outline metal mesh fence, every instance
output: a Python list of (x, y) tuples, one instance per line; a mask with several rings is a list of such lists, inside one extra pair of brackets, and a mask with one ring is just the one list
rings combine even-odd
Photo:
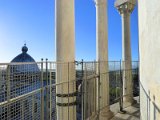
[(123, 89), (122, 88), (122, 79), (121, 66), (121, 62), (119, 61), (112, 61), (108, 63), (109, 65), (109, 74), (108, 72), (109, 76), (109, 92), (110, 98), (109, 96), (110, 100), (110, 104), (114, 104), (113, 103), (117, 102), (117, 100), (120, 96), (121, 98), (121, 93)]
[(131, 73), (131, 75), (127, 77), (129, 78), (127, 79), (131, 79), (133, 86), (133, 94), (134, 96), (138, 96), (139, 94), (139, 70), (138, 72), (139, 68), (139, 62), (137, 61), (132, 61), (132, 65), (130, 69), (123, 69), (123, 65), (124, 61), (110, 61), (108, 62), (109, 66), (109, 80), (110, 84), (109, 82), (110, 88), (110, 104), (112, 104), (116, 102), (120, 99), (121, 96), (122, 98), (123, 90), (123, 83), (124, 85), (123, 80), (124, 74), (128, 74)]
[(29, 95), (22, 96), (18, 98), (10, 99), (10, 101), (3, 103), (1, 103), (0, 108), (0, 119), (3, 120), (34, 120), (32, 119), (37, 120), (39, 120), (40, 116), (40, 92), (37, 92), (33, 93)]
[(9, 64), (5, 65), (5, 64), (0, 65), (1, 66), (0, 69), (0, 90), (0, 119), (5, 120), (19, 120), (23, 119), (24, 120), (28, 119), (31, 120), (33, 119), (38, 120), (40, 117), (40, 73), (39, 69), (38, 64), (33, 63), (31, 64)]
[[(0, 120), (58, 120), (57, 113), (61, 110), (61, 114), (62, 113), (66, 112), (57, 107), (57, 103), (60, 102), (59, 106), (60, 105), (69, 106), (65, 108), (68, 109), (68, 115), (77, 115), (77, 120), (86, 119), (90, 117), (97, 117), (99, 112), (100, 98), (100, 84), (99, 78), (101, 73), (99, 73), (99, 63), (94, 61), (92, 62), (83, 62), (83, 61), (72, 63), (59, 63), (51, 62), (46, 60), (41, 62), (33, 63), (14, 63), (0, 64)], [(119, 61), (108, 61), (108, 71), (101, 74), (105, 74), (109, 76), (109, 88), (110, 104), (117, 102), (116, 100), (121, 96), (122, 86), (122, 73), (123, 75), (122, 63)], [(137, 96), (139, 92), (138, 69), (138, 62), (132, 62), (132, 69), (133, 91), (134, 95)], [(64, 78), (64, 73), (58, 76), (64, 79), (68, 79), (64, 82), (63, 80), (56, 84), (56, 69), (57, 65), (61, 65), (63, 69), (68, 74), (68, 78)], [(75, 104), (76, 104), (76, 111), (69, 111), (71, 106), (74, 110)], [(59, 98), (57, 96), (57, 90), (61, 92)], [(75, 72), (68, 69), (74, 68)], [(73, 79), (72, 75), (77, 76)], [(74, 96), (70, 98), (69, 95)], [(75, 99), (77, 103), (74, 103)], [(74, 90), (74, 94), (72, 93)]]
[(98, 96), (97, 92), (99, 85), (98, 87), (98, 83), (97, 79), (98, 81), (97, 77), (98, 79), (97, 72), (98, 72), (97, 69), (97, 64), (98, 66), (97, 62), (87, 62), (83, 64), (84, 68), (84, 78), (82, 82), (82, 106), (83, 104), (82, 109), (83, 107), (82, 112), (83, 112), (82, 115), (83, 119), (86, 119), (92, 116), (94, 116), (95, 118), (95, 116), (98, 111), (97, 112), (98, 102)]
[(6, 72), (7, 65), (1, 65), (0, 68), (0, 102), (3, 102), (7, 100), (7, 70)]

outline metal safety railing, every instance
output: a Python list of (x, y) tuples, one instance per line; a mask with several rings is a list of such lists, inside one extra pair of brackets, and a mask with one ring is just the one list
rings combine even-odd
[(139, 62), (137, 61), (132, 61), (132, 64), (131, 69), (123, 69), (123, 66), (124, 62), (122, 61), (110, 61), (109, 64), (109, 75), (110, 91), (110, 104), (113, 104), (118, 101), (120, 97), (124, 97), (122, 96), (123, 94), (123, 83), (124, 85), (123, 81), (124, 77), (123, 79), (124, 76), (125, 78), (124, 73), (129, 74), (127, 73), (131, 73), (131, 75), (127, 78), (132, 80), (133, 88), (133, 96), (139, 96)]
[[(99, 107), (101, 98), (99, 93), (101, 85), (99, 81), (99, 75), (100, 77), (99, 68), (99, 63), (95, 61), (91, 62), (86, 62), (82, 61), (71, 63), (60, 63), (52, 62), (47, 60), (45, 61), (30, 63), (0, 63), (0, 120), (58, 120), (57, 115), (57, 110), (61, 110), (55, 106), (68, 106), (68, 110), (70, 106), (76, 106), (76, 113), (69, 113), (76, 115), (77, 120), (84, 120), (92, 116), (98, 117), (100, 108)], [(123, 68), (122, 70), (121, 67), (122, 63), (119, 61), (109, 61), (108, 64), (109, 70), (105, 74), (109, 75), (110, 91), (110, 104), (117, 102), (116, 99), (120, 97), (122, 83), (121, 80)], [(75, 73), (72, 71), (66, 70), (68, 75), (76, 75), (75, 79), (69, 79), (73, 77), (68, 76), (67, 80), (64, 81), (62, 80), (56, 83), (56, 79), (66, 79), (63, 77), (64, 73), (62, 72), (61, 78), (57, 78), (56, 73), (56, 67), (59, 65), (68, 70), (71, 66), (75, 68)], [(138, 62), (133, 62), (132, 71), (133, 81), (138, 81)], [(134, 85), (135, 91), (137, 90), (138, 84)], [(72, 96), (74, 100), (67, 97)], [(62, 93), (57, 93), (57, 89)], [(76, 87), (73, 89), (69, 89), (74, 87), (72, 86)], [(137, 95), (138, 91), (135, 95)], [(63, 113), (63, 109), (61, 112)], [(62, 117), (62, 119), (66, 119)]]

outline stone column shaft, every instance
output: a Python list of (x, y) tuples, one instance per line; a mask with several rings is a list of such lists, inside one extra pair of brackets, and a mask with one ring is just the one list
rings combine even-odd
[[(75, 96), (65, 97), (61, 97), (61, 94), (62, 95), (66, 95), (74, 93), (76, 90), (76, 83), (71, 81), (75, 80), (75, 63), (74, 65), (75, 57), (75, 29), (74, 6), (74, 0), (55, 0), (55, 5), (56, 25), (55, 23), (56, 29), (56, 61), (58, 62), (56, 68), (57, 66), (56, 73), (56, 83), (66, 82), (70, 82), (68, 83), (64, 83), (56, 86), (56, 94), (59, 94), (60, 96), (56, 96), (56, 101), (58, 105), (56, 106), (57, 118), (59, 120), (76, 120), (76, 105), (71, 105), (73, 103), (76, 101), (76, 97)], [(64, 104), (62, 103), (70, 103), (70, 105), (62, 105)]]
[(126, 102), (133, 104), (132, 103), (134, 102), (133, 95), (133, 89), (132, 72), (132, 67), (131, 50), (130, 33), (130, 15), (133, 10), (136, 3), (136, 0), (124, 0), (126, 1), (120, 0), (116, 0), (115, 5), (115, 6), (118, 10), (121, 15), (122, 19), (122, 58), (123, 64), (122, 62), (123, 76), (123, 101)]
[(108, 38), (107, 21), (106, 5), (106, 1), (105, 3), (97, 4), (96, 7), (96, 22), (97, 20), (96, 25), (96, 36), (97, 34), (96, 39), (97, 52), (96, 55), (97, 53), (97, 58), (96, 58), (99, 63), (99, 71), (101, 76), (100, 77), (100, 84), (101, 82), (100, 91), (100, 97), (101, 95), (100, 104), (100, 108), (104, 108), (102, 107), (109, 105), (109, 99), (108, 101), (109, 95), (108, 93), (107, 95), (109, 88), (109, 83), (108, 85), (109, 79), (108, 74), (101, 75), (104, 73), (108, 72)]
[[(96, 8), (96, 45), (97, 50), (96, 54), (98, 63), (99, 61), (99, 65), (100, 83), (100, 93), (99, 97), (101, 98), (97, 98), (99, 102), (99, 108), (101, 109), (100, 114), (100, 119), (103, 120), (103, 119), (106, 120), (111, 118), (113, 114), (112, 113), (110, 110), (109, 99), (109, 82), (108, 65), (108, 29), (107, 8), (107, 1), (105, 0), (95, 0)], [(97, 85), (99, 85), (98, 83)]]
[(127, 102), (131, 102), (132, 104), (133, 96), (133, 89), (132, 72), (132, 67), (131, 50), (130, 33), (130, 13), (123, 13), (122, 15), (121, 13), (122, 19), (122, 58), (123, 64), (122, 62), (123, 67), (122, 65), (123, 73), (123, 89), (124, 101)]

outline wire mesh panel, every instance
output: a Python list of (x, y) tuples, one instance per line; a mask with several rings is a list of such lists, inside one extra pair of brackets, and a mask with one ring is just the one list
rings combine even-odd
[(97, 80), (98, 80), (97, 77), (98, 77), (97, 74), (97, 63), (95, 62), (88, 62), (84, 63), (84, 78), (82, 84), (82, 101), (83, 107), (82, 116), (83, 114), (82, 118), (85, 119), (91, 119), (92, 117), (96, 117), (98, 111), (97, 110), (98, 102), (98, 98), (97, 93), (99, 85), (97, 84), (99, 84)]
[(109, 93), (110, 95), (110, 104), (112, 104), (118, 101), (116, 100), (121, 97), (121, 93), (123, 89), (122, 88), (122, 81), (121, 66), (121, 61), (110, 61), (108, 62), (109, 66), (109, 83), (110, 89), (109, 87), (110, 91)]
[(32, 119), (37, 120), (41, 119), (40, 118), (40, 93), (34, 93), (34, 94), (20, 98), (18, 98), (8, 103), (1, 104), (0, 109), (0, 119), (3, 120), (34, 120)]
[(76, 86), (77, 94), (76, 100), (77, 102), (76, 109), (77, 115), (76, 113), (77, 117), (77, 120), (82, 120), (83, 118), (83, 96), (82, 89), (83, 85), (84, 73), (84, 61), (83, 60), (81, 61), (76, 61), (76, 67), (75, 65), (76, 69)]
[(9, 87), (10, 91), (9, 95), (10, 93), (10, 99), (26, 93), (30, 92), (39, 88), (40, 88), (40, 71), (37, 64), (35, 63), (29, 63), (31, 64), (27, 63), (29, 64), (10, 64), (7, 68), (7, 73), (8, 71), (7, 78), (8, 84), (7, 84)]
[(0, 65), (0, 102), (3, 102), (7, 100), (7, 71), (6, 68), (7, 70), (7, 65)]
[(133, 95), (135, 96), (139, 96), (139, 89), (140, 91), (139, 84), (139, 62), (137, 61), (133, 61), (132, 64), (132, 73), (133, 87)]
[(56, 113), (56, 87), (54, 86), (52, 86), (51, 89), (50, 93), (51, 91), (50, 95), (51, 93), (50, 106), (51, 104), (50, 108), (50, 112), (51, 120), (57, 120)]
[(97, 102), (97, 95), (96, 97), (97, 93), (96, 94), (97, 90), (96, 84), (96, 78), (93, 78), (89, 79), (83, 83), (84, 87), (83, 90), (84, 88), (84, 96), (83, 94), (84, 100), (84, 118), (86, 119), (92, 117), (90, 116), (95, 116), (97, 111), (97, 109), (96, 109), (98, 102), (97, 104), (98, 100)]
[(0, 94), (0, 119), (3, 120), (33, 120), (31, 119), (39, 120), (40, 118), (40, 107), (41, 109), (40, 100), (40, 71), (38, 65), (38, 63), (23, 63), (19, 64), (17, 63), (9, 63), (11, 64), (1, 65), (0, 66), (0, 82), (1, 80), (0, 89), (1, 89)]
[(130, 78), (133, 84), (133, 94), (134, 96), (138, 96), (139, 94), (139, 76), (138, 78), (139, 74), (138, 72), (139, 66), (139, 62), (137, 61), (132, 61), (132, 65), (131, 69), (123, 69), (123, 62), (119, 61), (110, 61), (108, 62), (109, 66), (109, 74), (110, 90), (110, 104), (112, 104), (116, 102), (120, 99), (123, 95), (123, 87), (124, 83), (123, 82), (123, 78), (124, 74), (130, 75), (128, 77), (129, 80)]
[(45, 120), (46, 119), (51, 120), (55, 120), (57, 119), (56, 114), (57, 114), (56, 111), (56, 87), (55, 83), (56, 73), (55, 74), (56, 70), (55, 72), (56, 66), (56, 64), (52, 62), (48, 62), (45, 64), (49, 67), (46, 67), (47, 71), (46, 77), (47, 76), (49, 77), (45, 79), (49, 81), (48, 82), (47, 84), (48, 84), (46, 88), (46, 97), (45, 101), (47, 102), (46, 105), (46, 110), (47, 108), (46, 112), (49, 112), (45, 114), (46, 116)]
[[(99, 106), (101, 102), (100, 90), (101, 84), (100, 77), (109, 76), (109, 83), (110, 87), (109, 90), (110, 100), (110, 104), (117, 102), (116, 100), (121, 97), (122, 87), (122, 83), (123, 69), (121, 69), (122, 63), (119, 61), (112, 61), (108, 62), (109, 70), (103, 73), (99, 73), (99, 63), (94, 61), (92, 62), (84, 62), (84, 61), (69, 63), (61, 63), (51, 62), (47, 60), (45, 61), (30, 63), (16, 63), (0, 64), (0, 120), (58, 120), (57, 114), (62, 115), (66, 114), (68, 118), (77, 116), (76, 120), (97, 118), (100, 110)], [(132, 64), (131, 75), (133, 83), (133, 92), (135, 96), (139, 95), (138, 66), (138, 62), (134, 61)], [(60, 117), (65, 120), (64, 116)], [(62, 106), (65, 109), (61, 109)], [(59, 81), (56, 82), (57, 78)], [(59, 67), (57, 70), (57, 66)], [(56, 73), (58, 70), (58, 74)]]
[(92, 62), (84, 62), (84, 66), (83, 67), (85, 68), (83, 68), (85, 71), (86, 76), (96, 75), (97, 73), (96, 69), (97, 71), (97, 62), (95, 61)]

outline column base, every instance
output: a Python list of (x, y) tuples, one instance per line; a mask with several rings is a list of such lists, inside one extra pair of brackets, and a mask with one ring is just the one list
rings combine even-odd
[(137, 102), (133, 97), (129, 97), (127, 96), (123, 98), (123, 108), (129, 106), (136, 104)]
[(110, 107), (108, 106), (106, 107), (100, 111), (99, 119), (102, 120), (111, 120), (109, 119), (113, 118), (114, 114), (111, 110), (110, 112)]
[(112, 111), (111, 112), (109, 107), (105, 107), (105, 108), (101, 110), (99, 115), (95, 113), (92, 113), (92, 117), (91, 115), (87, 120), (98, 120), (96, 119), (103, 120), (109, 120), (113, 118), (114, 117), (114, 113)]
[(96, 113), (92, 113), (92, 115), (87, 119), (85, 120), (97, 120), (98, 115)]

